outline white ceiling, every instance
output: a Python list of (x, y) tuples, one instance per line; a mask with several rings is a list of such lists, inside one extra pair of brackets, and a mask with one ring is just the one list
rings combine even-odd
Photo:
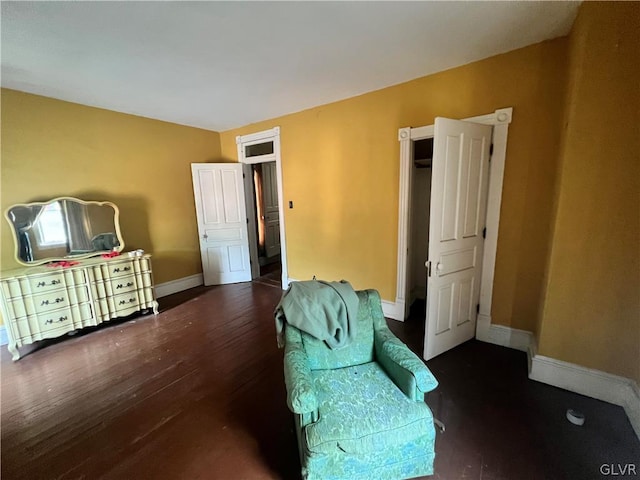
[(569, 33), (580, 2), (1, 2), (1, 83), (4, 87), (161, 120), (220, 131), (365, 93)]

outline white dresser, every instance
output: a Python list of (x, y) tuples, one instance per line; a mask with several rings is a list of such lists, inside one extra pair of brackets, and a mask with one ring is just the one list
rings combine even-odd
[(142, 311), (152, 310), (158, 314), (158, 304), (155, 298), (150, 254), (134, 255), (124, 254), (108, 259), (100, 257), (76, 261), (72, 266), (33, 266), (3, 272), (0, 276), (0, 307), (9, 338), (8, 350), (13, 354), (14, 361), (20, 358), (19, 347), (44, 339), (58, 337), (69, 332)]

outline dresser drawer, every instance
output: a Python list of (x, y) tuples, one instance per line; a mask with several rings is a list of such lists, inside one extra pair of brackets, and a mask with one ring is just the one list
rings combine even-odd
[[(59, 309), (36, 315), (29, 315), (22, 318), (18, 318), (15, 322), (18, 332), (19, 338), (52, 338), (66, 331), (71, 331), (84, 326), (84, 322), (89, 321), (93, 318), (93, 311), (90, 303), (86, 303)], [(53, 335), (54, 331), (57, 335)]]
[(61, 271), (46, 275), (30, 277), (29, 281), (31, 292), (36, 293), (45, 292), (57, 289), (64, 285), (64, 273)]
[(126, 277), (122, 277), (115, 279), (110, 282), (112, 292), (115, 295), (132, 291), (138, 289), (136, 279), (134, 275), (131, 275)]
[(118, 277), (126, 275), (130, 275), (134, 273), (134, 267), (132, 261), (126, 261), (124, 262), (119, 262), (115, 264), (110, 264), (106, 266), (109, 270), (108, 275), (111, 278)]
[(34, 293), (40, 293), (58, 289), (64, 286), (64, 276), (63, 272), (49, 273), (51, 274), (36, 275), (29, 277), (25, 277), (8, 280), (2, 282), (2, 286), (5, 298), (10, 298), (19, 297), (25, 294)]
[(22, 298), (14, 299), (8, 302), (10, 311), (14, 317), (18, 318), (29, 315), (35, 315), (79, 303), (85, 303), (89, 301), (89, 294), (86, 286), (74, 287), (65, 289), (61, 289), (46, 293), (33, 295), (27, 295)]
[(115, 295), (132, 291), (141, 288), (139, 275), (131, 275), (130, 276), (120, 277), (114, 279), (96, 282), (91, 284), (92, 291), (95, 298), (100, 299), (111, 297)]
[(99, 310), (102, 315), (107, 315), (110, 317), (119, 317), (126, 316), (141, 310), (141, 299), (138, 291), (135, 290), (130, 292), (116, 295), (106, 298), (98, 300), (99, 306)]
[(2, 290), (5, 298), (8, 300), (22, 297), (26, 295), (44, 293), (63, 288), (66, 286), (83, 285), (87, 283), (85, 271), (81, 269), (67, 269), (25, 276), (21, 276), (2, 280)]

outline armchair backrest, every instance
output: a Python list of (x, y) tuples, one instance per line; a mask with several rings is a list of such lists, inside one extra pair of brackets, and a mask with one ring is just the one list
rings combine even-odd
[[(378, 294), (374, 290), (356, 291), (359, 301), (357, 320), (356, 338), (347, 346), (337, 349), (332, 349), (327, 346), (324, 341), (318, 339), (287, 324), (285, 326), (285, 341), (300, 342), (306, 352), (311, 370), (322, 370), (342, 368), (367, 363), (373, 361), (375, 357), (374, 346), (374, 318), (380, 317), (384, 322)], [(372, 311), (377, 306), (378, 311)]]

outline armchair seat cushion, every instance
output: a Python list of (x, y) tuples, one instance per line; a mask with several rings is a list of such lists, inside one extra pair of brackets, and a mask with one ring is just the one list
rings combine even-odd
[(431, 411), (424, 402), (410, 400), (392, 381), (378, 363), (373, 362), (365, 364), (331, 370), (318, 370), (311, 372), (318, 401), (318, 420), (304, 428), (304, 441), (306, 450), (311, 453), (332, 453), (339, 451), (358, 454), (384, 451), (387, 448), (411, 442), (426, 435), (432, 439), (435, 435)]

